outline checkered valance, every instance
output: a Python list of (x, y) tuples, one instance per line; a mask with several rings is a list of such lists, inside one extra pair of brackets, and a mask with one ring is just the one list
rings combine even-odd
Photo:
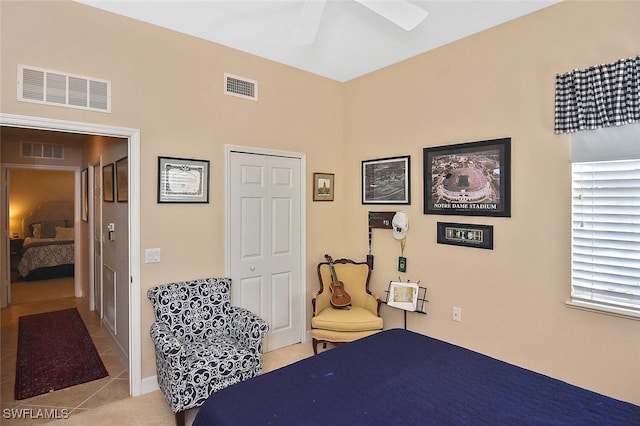
[(577, 70), (556, 76), (555, 113), (555, 133), (562, 133), (596, 129), (602, 127), (617, 126), (632, 123), (640, 122), (640, 55), (634, 58), (623, 59), (611, 64), (593, 66), (584, 70)]

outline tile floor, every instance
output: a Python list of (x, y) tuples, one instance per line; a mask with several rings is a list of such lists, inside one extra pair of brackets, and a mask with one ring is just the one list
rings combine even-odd
[[(96, 313), (89, 311), (87, 299), (73, 297), (73, 278), (17, 283), (12, 285), (12, 304), (0, 312), (0, 406), (2, 410), (0, 416), (0, 423), (26, 425), (36, 424), (41, 425), (47, 421), (41, 418), (15, 419), (9, 414), (11, 409), (16, 409), (21, 413), (25, 413), (24, 409), (31, 409), (34, 417), (37, 412), (62, 413), (63, 408), (69, 414), (78, 414), (129, 397), (128, 367), (126, 361), (108, 331), (101, 325)], [(18, 318), (21, 316), (64, 309), (77, 308), (109, 373), (108, 377), (19, 401), (14, 399), (15, 370), (18, 332)]]
[[(85, 426), (89, 424), (96, 426), (133, 425), (175, 426), (175, 417), (161, 392), (157, 390), (138, 397), (128, 398), (90, 410), (72, 415), (67, 419), (63, 419), (51, 422), (51, 426)], [(313, 355), (311, 342), (305, 342), (292, 345), (264, 354), (263, 361), (263, 372), (267, 373)], [(199, 410), (197, 407), (186, 411), (185, 416), (185, 425), (191, 426)]]
[[(45, 424), (51, 421), (62, 424), (90, 424), (98, 425), (129, 424), (140, 424), (140, 407), (138, 401), (142, 399), (159, 408), (154, 411), (162, 418), (153, 424), (174, 425), (174, 417), (159, 391), (136, 398), (130, 398), (127, 364), (107, 330), (101, 326), (96, 314), (88, 310), (88, 300), (74, 297), (73, 279), (63, 279), (12, 284), (12, 304), (0, 312), (0, 382), (0, 424), (27, 426)], [(15, 371), (18, 330), (18, 320), (20, 316), (63, 309), (77, 307), (109, 373), (109, 377), (16, 402), (14, 398)], [(263, 355), (263, 372), (268, 372), (313, 355), (311, 342), (293, 345)], [(39, 418), (29, 419), (18, 419), (10, 418), (11, 409), (31, 409), (33, 413), (43, 412), (63, 414), (63, 408), (70, 418), (56, 421)], [(187, 411), (187, 424), (191, 424), (198, 410)]]

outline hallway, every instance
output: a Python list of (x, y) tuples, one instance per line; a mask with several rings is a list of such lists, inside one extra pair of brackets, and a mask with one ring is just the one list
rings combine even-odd
[[(57, 411), (58, 416), (64, 414), (78, 414), (129, 397), (128, 365), (107, 329), (101, 325), (96, 313), (89, 311), (87, 298), (73, 298), (74, 290), (73, 277), (50, 280), (12, 283), (12, 305), (1, 310), (0, 319), (1, 352), (0, 365), (0, 405), (3, 413), (2, 424), (18, 424), (22, 425), (37, 424), (41, 425), (46, 421), (41, 418), (27, 419), (8, 419), (6, 409), (31, 409), (34, 416), (41, 410)], [(73, 308), (77, 308), (109, 373), (108, 377), (19, 401), (14, 400), (14, 390), (17, 346), (18, 338), (18, 320), (20, 316)]]

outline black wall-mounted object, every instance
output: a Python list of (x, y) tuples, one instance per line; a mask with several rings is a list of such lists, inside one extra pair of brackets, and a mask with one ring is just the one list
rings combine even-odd
[(370, 228), (387, 229), (392, 229), (392, 222), (393, 218), (396, 213), (395, 211), (387, 212), (369, 211), (369, 224)]
[(366, 257), (366, 261), (371, 271), (372, 270), (374, 269), (374, 257), (372, 254), (368, 254)]
[(373, 271), (374, 257), (371, 252), (372, 240), (372, 229), (376, 228), (379, 229), (392, 229), (392, 222), (393, 218), (396, 213), (395, 211), (388, 212), (368, 211), (368, 221), (369, 253), (367, 256), (367, 263), (369, 264), (369, 268)]
[(486, 225), (468, 224), (441, 222), (437, 222), (437, 243), (493, 250), (493, 225)]

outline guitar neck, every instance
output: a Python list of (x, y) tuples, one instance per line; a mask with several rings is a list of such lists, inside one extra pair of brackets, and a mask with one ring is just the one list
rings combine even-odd
[(332, 278), (334, 285), (339, 285), (339, 281), (338, 281), (337, 277), (333, 263), (330, 263), (330, 267)]

